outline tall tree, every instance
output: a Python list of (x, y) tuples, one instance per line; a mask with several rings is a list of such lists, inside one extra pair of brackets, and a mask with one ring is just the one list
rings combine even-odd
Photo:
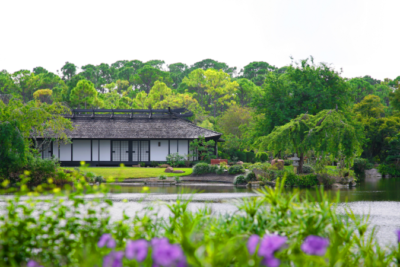
[(266, 75), (268, 72), (275, 71), (277, 68), (273, 66), (266, 62), (260, 61), (259, 62), (255, 61), (257, 62), (252, 62), (245, 66), (240, 72), (243, 78), (246, 78), (250, 80), (257, 85), (260, 86), (264, 83)]
[(198, 69), (191, 72), (188, 76), (183, 79), (183, 83), (185, 83), (189, 88), (189, 92), (195, 93), (195, 97), (203, 107), (207, 110), (212, 111), (215, 118), (219, 113), (224, 111), (229, 105), (234, 104), (234, 100), (235, 94), (239, 85), (236, 81), (232, 81), (229, 75), (221, 70), (209, 69), (205, 70), (201, 69)]
[(136, 88), (144, 91), (148, 94), (156, 81), (162, 81), (168, 85), (172, 83), (172, 79), (170, 78), (170, 74), (167, 72), (162, 71), (156, 68), (146, 65), (141, 69), (140, 69), (133, 79), (133, 82)]
[(80, 80), (77, 84), (75, 88), (71, 91), (71, 97), (70, 95), (71, 103), (76, 107), (84, 107), (85, 109), (92, 106), (94, 104), (95, 100), (97, 97), (97, 92), (92, 82), (85, 80)]
[(38, 75), (43, 73), (44, 74), (48, 73), (48, 71), (42, 67), (37, 67), (33, 69), (33, 74), (34, 72), (37, 76)]
[(323, 156), (329, 153), (331, 158), (337, 158), (342, 155), (345, 157), (344, 160), (348, 165), (352, 164), (354, 158), (360, 155), (362, 151), (361, 147), (363, 139), (362, 125), (358, 123), (348, 114), (342, 111), (332, 110), (324, 110), (315, 115), (307, 114), (301, 114), (286, 124), (281, 126), (275, 127), (273, 131), (268, 135), (259, 138), (255, 145), (261, 151), (271, 151), (276, 155), (281, 151), (290, 150), (297, 153), (300, 159), (298, 170), (301, 174), (304, 161), (304, 154), (313, 149), (317, 157)]
[(187, 74), (189, 69), (187, 65), (182, 63), (175, 63), (168, 65), (168, 66), (171, 77), (172, 81), (173, 79), (173, 83), (172, 87), (176, 89), (178, 88), (181, 83), (183, 79)]
[(77, 69), (76, 65), (72, 63), (66, 62), (64, 66), (61, 69), (61, 71), (63, 75), (63, 80), (71, 80), (71, 79), (76, 73)]
[(350, 86), (351, 93), (353, 97), (353, 101), (351, 102), (358, 103), (365, 98), (364, 97), (370, 94), (374, 94), (374, 86), (372, 85), (364, 79), (362, 78), (353, 78), (348, 81), (348, 82)]
[(261, 95), (261, 88), (257, 86), (251, 81), (245, 78), (241, 78), (243, 79), (237, 79), (236, 81), (239, 85), (238, 89), (236, 92), (236, 102), (240, 103), (241, 106), (248, 106), (251, 102), (253, 98), (253, 97), (257, 97)]
[(211, 69), (221, 70), (227, 73), (231, 76), (233, 76), (236, 72), (237, 67), (230, 67), (225, 63), (216, 61), (212, 59), (204, 59), (204, 60), (197, 62), (192, 65), (190, 69), (192, 71), (199, 68), (204, 70)]
[(147, 65), (160, 70), (163, 70), (163, 66), (165, 63), (165, 61), (161, 60), (152, 60), (145, 62), (144, 65)]
[(260, 120), (258, 124), (258, 134), (261, 136), (269, 133), (277, 126), (283, 125), (289, 122), (293, 118), (303, 113), (315, 115), (322, 110), (335, 108), (337, 105), (340, 109), (344, 109), (349, 103), (351, 96), (349, 85), (336, 71), (326, 64), (314, 65), (312, 60), (303, 60), (299, 63), (288, 67), (286, 73), (279, 76), (273, 73), (268, 73), (266, 80), (262, 88), (263, 93), (258, 98), (254, 98), (252, 105), (256, 110), (257, 114), (264, 114), (264, 119)]

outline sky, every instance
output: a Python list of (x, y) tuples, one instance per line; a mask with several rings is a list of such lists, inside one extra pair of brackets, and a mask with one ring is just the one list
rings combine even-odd
[(188, 0), (112, 0), (107, 1), (73, 0), (48, 0), (9, 1), (3, 0), (0, 4), (0, 23), (1, 27), (0, 50), (0, 70), (4, 69), (9, 72), (41, 66), (56, 73), (68, 60), (80, 67), (87, 64), (113, 63), (118, 60), (130, 60), (137, 59), (143, 61), (154, 59), (165, 60), (166, 64), (181, 62), (189, 65), (207, 58), (226, 63), (230, 66), (237, 66), (239, 70), (252, 61), (265, 61), (272, 65), (280, 67), (291, 64), (291, 57), (296, 61), (313, 56), (316, 62), (328, 63), (338, 70), (342, 69), (344, 77), (355, 77), (369, 75), (378, 79), (388, 78), (393, 79), (400, 75), (399, 30), (400, 23), (399, 16), (400, 0), (240, 0), (204, 0), (200, 1)]

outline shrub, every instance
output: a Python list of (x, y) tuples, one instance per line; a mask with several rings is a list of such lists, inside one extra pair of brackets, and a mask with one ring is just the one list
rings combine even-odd
[(303, 170), (303, 174), (310, 174), (315, 172), (313, 168), (314, 167), (309, 166), (311, 165), (305, 164), (304, 163), (302, 170)]
[(260, 152), (256, 154), (255, 160), (258, 162), (263, 162), (268, 161), (269, 157), (269, 155), (265, 152)]
[(267, 162), (263, 163), (257, 162), (256, 163), (249, 166), (248, 169), (250, 170), (257, 169), (265, 171), (267, 171), (271, 165), (271, 164)]
[(247, 152), (246, 153), (246, 161), (250, 163), (254, 163), (256, 161), (255, 158), (255, 153), (251, 151)]
[(363, 180), (365, 177), (365, 170), (367, 170), (370, 166), (368, 165), (370, 165), (367, 159), (359, 158), (355, 158), (357, 159), (354, 159), (353, 169), (356, 176), (361, 180)]
[(255, 181), (256, 179), (256, 178), (255, 174), (251, 171), (252, 172), (248, 172), (245, 177), (247, 182), (251, 181)]
[(318, 174), (318, 176), (316, 177), (320, 178), (320, 179), (322, 183), (325, 187), (330, 187), (335, 181), (334, 179), (330, 177), (327, 173), (322, 173), (324, 174)]
[(234, 179), (233, 184), (236, 185), (247, 184), (247, 182), (245, 176), (241, 175), (237, 176)]
[(174, 179), (176, 183), (179, 183), (180, 181), (180, 177), (178, 176), (174, 176)]
[(180, 156), (177, 152), (175, 153), (169, 154), (166, 158), (167, 161), (169, 165), (173, 166), (171, 167), (176, 167), (180, 165), (184, 165), (185, 163), (185, 157), (181, 155)]
[(378, 171), (383, 175), (390, 175), (394, 177), (399, 177), (400, 175), (400, 168), (397, 166), (393, 164), (388, 165), (384, 164), (380, 164), (378, 167)]
[(290, 166), (294, 163), (293, 162), (292, 160), (284, 160), (284, 166)]
[(159, 177), (158, 175), (158, 180), (166, 180), (167, 178), (168, 177), (164, 175), (160, 175)]
[(232, 166), (228, 169), (228, 173), (232, 175), (232, 174), (236, 174), (245, 173), (245, 170), (242, 165), (234, 165)]
[(193, 168), (193, 174), (198, 175), (210, 173), (209, 169), (209, 164), (205, 163), (200, 163), (196, 164)]
[(219, 168), (219, 166), (217, 165), (209, 165), (209, 169), (208, 173), (216, 173), (216, 172)]
[(251, 164), (252, 163), (243, 163), (243, 165), (242, 166), (246, 169), (248, 169)]
[(221, 175), (225, 173), (225, 169), (221, 167), (220, 167), (216, 170), (216, 174), (219, 175)]
[(145, 167), (145, 163), (144, 162), (140, 162), (139, 164), (141, 167)]
[(295, 173), (291, 172), (287, 172), (285, 173), (286, 177), (285, 185), (287, 186), (294, 187), (292, 186), (301, 187), (311, 187), (319, 184), (318, 183), (317, 175), (313, 174), (301, 175), (296, 175)]
[(151, 166), (154, 167), (158, 167), (159, 163), (160, 162), (155, 161), (151, 161)]

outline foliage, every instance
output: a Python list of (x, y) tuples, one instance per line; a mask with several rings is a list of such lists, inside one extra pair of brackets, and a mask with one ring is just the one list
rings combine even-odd
[[(284, 166), (290, 166), (294, 163), (293, 162), (292, 160), (284, 160)], [(303, 164), (303, 168), (304, 170), (304, 166)]]
[(241, 165), (234, 165), (228, 168), (228, 174), (232, 175), (235, 174), (245, 173), (245, 170), (243, 166)]
[(260, 152), (256, 154), (256, 158), (255, 156), (256, 161), (260, 162), (264, 162), (268, 161), (269, 157), (269, 155), (265, 152)]
[(206, 141), (204, 136), (199, 136), (199, 138), (192, 141), (189, 146), (189, 150), (193, 155), (197, 155), (200, 161), (208, 161), (213, 158), (215, 158), (214, 151), (215, 142), (214, 140), (210, 140)]
[(160, 175), (159, 177), (158, 175), (158, 180), (166, 180), (167, 178), (168, 177), (164, 175)]
[(167, 155), (166, 159), (168, 164), (172, 166), (173, 167), (177, 167), (183, 165), (184, 165), (185, 161), (185, 157), (176, 152), (177, 153), (174, 153)]
[(304, 164), (303, 167), (303, 173), (307, 174), (311, 174), (315, 173), (315, 172), (312, 166), (308, 165), (309, 164)]
[[(177, 254), (182, 255), (189, 266), (226, 266), (227, 261), (232, 266), (248, 266), (248, 261), (254, 261), (254, 266), (260, 266), (263, 259), (259, 255), (263, 250), (256, 241), (254, 250), (249, 246), (250, 236), (255, 235), (265, 239), (271, 237), (269, 233), (273, 232), (277, 236), (285, 237), (284, 246), (274, 253), (268, 254), (280, 260), (283, 266), (335, 266), (345, 261), (347, 266), (391, 266), (396, 264), (397, 248), (381, 249), (374, 237), (374, 231), (368, 231), (368, 216), (356, 216), (350, 209), (346, 209), (346, 217), (337, 212), (338, 203), (327, 196), (322, 190), (317, 192), (318, 201), (309, 196), (303, 198), (297, 193), (284, 193), (284, 182), (278, 181), (274, 189), (266, 188), (257, 191), (258, 197), (240, 200), (237, 205), (240, 212), (212, 215), (210, 208), (189, 212), (190, 200), (179, 199), (175, 202), (165, 204), (170, 214), (165, 217), (158, 216), (158, 209), (143, 209), (131, 216), (123, 212), (121, 219), (112, 220), (110, 212), (115, 204), (108, 199), (106, 186), (91, 187), (78, 173), (73, 173), (76, 191), (71, 192), (68, 188), (62, 191), (51, 183), (37, 187), (27, 196), (28, 191), (26, 187), (21, 187), (21, 191), (3, 203), (5, 212), (0, 218), (0, 266), (26, 266), (27, 260), (33, 260), (44, 266), (102, 266), (107, 258), (115, 252), (127, 249), (129, 242), (141, 240), (148, 244), (144, 259), (128, 259), (124, 252), (121, 258), (121, 266), (152, 266), (157, 260), (152, 253), (157, 240), (173, 245), (183, 252)], [(319, 236), (329, 240), (329, 244), (320, 255), (308, 255), (309, 250), (304, 249), (304, 245), (309, 236)], [(45, 188), (54, 196), (37, 197), (46, 193)], [(101, 242), (106, 236), (108, 241), (106, 246)], [(96, 197), (86, 198), (85, 193)], [(161, 240), (155, 238), (166, 238)]]
[(378, 172), (383, 175), (389, 175), (393, 177), (400, 177), (400, 168), (398, 165), (392, 164), (380, 164), (378, 167)]
[(310, 115), (314, 115), (324, 110), (338, 107), (341, 111), (348, 105), (350, 97), (350, 88), (348, 83), (332, 68), (326, 64), (314, 65), (311, 57), (311, 64), (309, 60), (303, 60), (295, 65), (291, 65), (286, 69), (286, 73), (280, 76), (271, 72), (266, 75), (266, 80), (262, 89), (263, 93), (253, 101), (252, 105), (256, 110), (256, 114), (262, 114), (263, 118), (258, 121), (257, 132), (258, 136), (264, 135), (272, 132), (275, 126), (281, 126), (289, 123), (291, 119), (297, 117), (301, 114), (307, 113)]
[(70, 99), (72, 104), (77, 108), (92, 108), (96, 106), (97, 92), (92, 82), (85, 80), (80, 80), (77, 84), (75, 88), (71, 91)]
[(235, 177), (233, 181), (234, 186), (235, 185), (238, 185), (247, 184), (247, 180), (246, 180), (245, 176), (241, 175), (239, 175)]
[(218, 175), (222, 175), (225, 174), (225, 168), (221, 167), (220, 167), (216, 170), (216, 174)]
[(350, 115), (344, 112), (336, 110), (323, 110), (316, 115), (302, 114), (285, 125), (276, 127), (268, 136), (260, 137), (256, 144), (261, 151), (269, 150), (274, 152), (275, 155), (282, 151), (289, 149), (296, 152), (300, 158), (298, 170), (301, 174), (304, 158), (304, 154), (311, 150), (315, 151), (316, 157), (323, 156), (328, 152), (331, 158), (335, 158), (340, 155), (344, 155), (346, 164), (351, 164), (354, 158), (361, 154), (362, 137), (363, 138), (361, 125), (352, 119)]
[(197, 164), (193, 166), (193, 174), (198, 175), (200, 175), (210, 173), (210, 171), (209, 164), (205, 163), (197, 163)]
[(255, 174), (251, 171), (249, 172), (245, 175), (246, 181), (255, 181), (256, 179), (256, 178)]
[[(174, 170), (181, 170), (185, 173), (165, 173), (165, 168), (135, 168), (127, 167), (123, 168), (109, 167), (86, 167), (84, 168), (78, 168), (78, 170), (81, 170), (93, 172), (97, 176), (102, 176), (106, 179), (116, 179), (121, 182), (127, 178), (131, 179), (140, 178), (148, 178), (157, 177), (160, 175), (166, 175), (167, 177), (178, 176), (186, 176), (192, 174), (192, 168), (174, 168)], [(63, 168), (64, 169), (69, 171), (75, 169), (68, 167)]]
[(145, 167), (146, 164), (144, 162), (140, 162), (139, 164), (141, 167)]
[(24, 142), (22, 134), (20, 132), (17, 122), (13, 121), (9, 122), (10, 121), (0, 122), (0, 177), (4, 176), (7, 177), (9, 173), (21, 169), (26, 161), (26, 154)]
[(368, 117), (379, 118), (384, 112), (384, 106), (383, 106), (379, 97), (374, 95), (367, 95), (362, 101), (354, 106), (354, 112), (360, 114), (360, 116), (364, 117)]
[(361, 180), (365, 178), (365, 171), (368, 169), (370, 169), (370, 165), (367, 159), (360, 158), (356, 158), (354, 161), (353, 168), (355, 175)]

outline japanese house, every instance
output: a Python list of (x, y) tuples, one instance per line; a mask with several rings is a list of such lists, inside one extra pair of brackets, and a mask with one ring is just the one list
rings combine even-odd
[[(204, 136), (206, 140), (214, 139), (216, 145), (221, 135), (221, 133), (202, 128), (192, 123), (187, 119), (194, 115), (184, 108), (178, 109), (170, 109), (166, 110), (125, 110), (121, 109), (117, 110), (97, 109), (99, 110), (78, 109), (72, 110), (72, 115), (65, 116), (72, 120), (74, 130), (66, 132), (72, 143), (65, 144), (57, 141), (52, 141), (42, 153), (43, 158), (55, 157), (59, 159), (62, 166), (79, 166), (81, 161), (88, 163), (92, 166), (117, 166), (122, 163), (129, 166), (143, 162), (149, 165), (152, 161), (165, 162), (168, 154), (177, 153), (186, 157), (190, 154), (189, 149), (189, 143), (200, 136)], [(217, 148), (215, 144), (215, 152), (217, 155)]]

